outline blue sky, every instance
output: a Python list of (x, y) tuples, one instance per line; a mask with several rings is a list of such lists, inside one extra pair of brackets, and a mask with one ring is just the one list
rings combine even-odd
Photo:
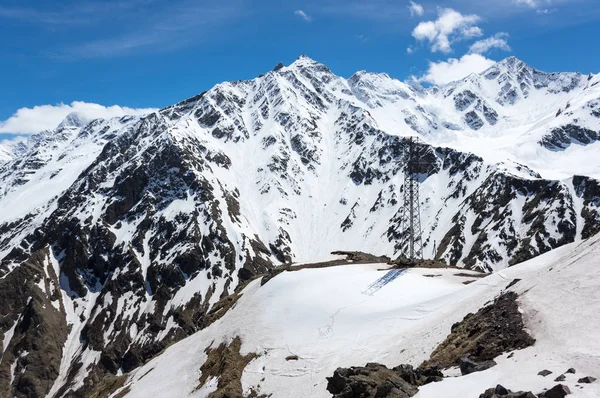
[(600, 2), (596, 0), (460, 0), (438, 1), (356, 0), (344, 1), (332, 0), (287, 2), (232, 0), (220, 2), (199, 0), (46, 1), (2, 0), (0, 7), (0, 139), (26, 135), (53, 124), (71, 110), (81, 110), (96, 115), (130, 112), (132, 108), (154, 108), (166, 106), (203, 91), (222, 81), (252, 78), (269, 70), (279, 62), (289, 64), (302, 53), (328, 65), (334, 73), (348, 77), (358, 70), (384, 71), (401, 80), (416, 78), (424, 84), (438, 83), (482, 68), (511, 54), (542, 70), (600, 73), (600, 58), (597, 41), (600, 34)]

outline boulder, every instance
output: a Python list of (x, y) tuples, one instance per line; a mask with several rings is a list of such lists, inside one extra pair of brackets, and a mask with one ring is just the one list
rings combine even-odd
[(588, 384), (593, 382), (597, 380), (595, 377), (587, 376), (582, 378), (581, 378), (577, 381), (580, 383), (586, 383)]
[(551, 371), (550, 371), (546, 369), (544, 370), (543, 370), (539, 372), (538, 371), (538, 375), (545, 377), (551, 374), (553, 372)]
[(484, 393), (480, 394), (479, 398), (536, 398), (536, 396), (531, 392), (517, 391), (519, 392), (513, 392), (500, 385), (497, 385), (496, 388), (491, 388), (485, 391)]
[(459, 365), (462, 375), (466, 375), (471, 373), (478, 372), (491, 368), (497, 364), (495, 361), (491, 360), (477, 362), (467, 357), (461, 359)]
[(441, 381), (444, 377), (441, 371), (438, 366), (433, 366), (426, 368), (419, 368), (415, 369), (410, 365), (404, 364), (393, 368), (393, 370), (399, 374), (404, 380), (414, 385), (419, 386), (427, 384), (433, 382)]
[(569, 368), (565, 373), (575, 374), (576, 372), (577, 371), (573, 368)]
[(327, 390), (332, 394), (334, 398), (360, 398), (364, 397), (391, 398), (410, 398), (418, 392), (417, 387), (407, 382), (397, 373), (383, 365), (375, 363), (369, 363), (364, 367), (337, 368), (332, 377), (328, 377)]
[(418, 392), (418, 386), (442, 380), (444, 376), (438, 367), (420, 368), (415, 369), (410, 365), (400, 365), (392, 369), (377, 363), (369, 363), (362, 367), (338, 368), (334, 373), (332, 377), (328, 377), (327, 390), (336, 398), (372, 397), (379, 398), (410, 398)]
[(548, 398), (562, 398), (571, 393), (570, 389), (565, 385), (559, 384), (539, 395), (539, 397)]
[(553, 380), (556, 382), (564, 381), (566, 378), (564, 374), (560, 375)]
[(497, 398), (498, 396), (499, 395), (495, 394), (495, 389), (493, 388), (489, 388), (483, 393), (479, 395), (479, 398)]

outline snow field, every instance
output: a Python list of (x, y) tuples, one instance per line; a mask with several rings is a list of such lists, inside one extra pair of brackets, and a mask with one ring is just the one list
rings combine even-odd
[[(384, 287), (371, 297), (360, 292), (383, 274), (382, 264), (354, 265), (284, 272), (261, 287), (258, 279), (249, 285), (234, 308), (215, 324), (172, 346), (163, 354), (132, 373), (127, 380), (131, 389), (127, 397), (145, 397), (150, 393), (166, 397), (203, 397), (216, 387), (216, 380), (204, 390), (196, 390), (206, 347), (240, 336), (243, 342), (242, 353), (254, 352), (261, 355), (246, 367), (242, 380), (245, 389), (252, 387), (275, 397), (331, 397), (326, 390), (326, 378), (338, 367), (361, 365), (374, 360), (392, 367), (402, 363), (420, 364), (448, 334), (451, 326), (469, 312), (474, 312), (498, 295), (514, 278), (521, 278), (514, 288), (520, 295), (520, 303), (528, 330), (538, 340), (534, 346), (517, 352), (509, 359), (504, 355), (497, 359), (498, 365), (492, 369), (462, 377), (453, 377), (422, 387), (417, 397), (454, 397), (475, 396), (499, 383), (514, 390), (530, 390), (537, 392), (554, 385), (553, 379), (570, 367), (576, 367), (577, 373), (566, 380), (575, 397), (596, 397), (600, 392), (599, 384), (586, 385), (583, 389), (575, 387), (576, 379), (587, 375), (596, 376), (600, 357), (600, 315), (596, 312), (600, 305), (600, 268), (597, 264), (600, 252), (599, 238), (570, 244), (524, 263), (465, 285), (461, 283), (472, 278), (455, 276), (458, 271), (450, 269), (412, 269)], [(545, 379), (536, 373), (546, 368), (555, 372)], [(285, 357), (292, 354), (299, 356), (299, 361), (286, 361)]]

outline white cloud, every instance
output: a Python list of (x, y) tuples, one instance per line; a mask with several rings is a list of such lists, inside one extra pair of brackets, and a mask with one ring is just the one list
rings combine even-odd
[(511, 49), (507, 42), (509, 34), (504, 32), (501, 32), (485, 39), (474, 42), (469, 48), (469, 52), (472, 53), (482, 54), (488, 51), (493, 48), (497, 48), (506, 51), (511, 51)]
[(515, 4), (522, 5), (526, 5), (530, 7), (534, 8), (538, 6), (538, 0), (513, 0), (514, 5)]
[(496, 63), (480, 54), (467, 54), (458, 59), (454, 58), (450, 58), (446, 61), (430, 62), (427, 72), (419, 78), (413, 78), (417, 81), (430, 83), (438, 85), (446, 84), (453, 81), (459, 80), (473, 73), (478, 73), (482, 72)]
[(23, 134), (33, 134), (48, 129), (56, 128), (65, 118), (69, 113), (76, 112), (83, 120), (90, 121), (97, 118), (105, 118), (118, 117), (126, 115), (138, 115), (150, 113), (157, 109), (147, 108), (139, 109), (126, 107), (122, 107), (117, 105), (107, 106), (79, 101), (75, 101), (70, 104), (44, 105), (18, 109), (13, 115), (6, 120), (0, 122), (0, 133)]
[(544, 15), (553, 13), (557, 11), (557, 9), (555, 8), (550, 9), (546, 8), (544, 9), (537, 9), (536, 12), (539, 15)]
[(569, 3), (579, 2), (582, 3), (597, 1), (598, 0), (513, 0), (512, 2), (518, 6), (523, 6), (528, 7), (535, 10), (538, 15), (544, 15), (553, 13), (559, 10), (555, 7), (551, 7), (554, 6), (566, 5)]
[(296, 10), (295, 9), (294, 14), (300, 17), (305, 21), (307, 22), (311, 22), (312, 21), (312, 17), (307, 14), (302, 10)]
[(411, 17), (416, 15), (417, 16), (421, 16), (424, 14), (424, 10), (423, 6), (419, 4), (414, 2), (415, 1), (410, 1), (410, 5), (408, 6), (410, 13)]
[(406, 50), (407, 54), (412, 54), (416, 51), (415, 50), (412, 46), (408, 46)]
[(419, 23), (413, 30), (412, 35), (418, 42), (427, 41), (431, 46), (431, 52), (439, 52), (448, 53), (452, 51), (451, 44), (456, 41), (482, 36), (483, 32), (476, 24), (482, 19), (476, 15), (464, 15), (452, 9), (446, 8), (440, 8), (438, 11), (438, 19), (434, 21), (428, 21)]

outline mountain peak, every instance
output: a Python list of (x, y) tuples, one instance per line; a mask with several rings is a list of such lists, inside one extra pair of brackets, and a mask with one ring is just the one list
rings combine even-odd
[(288, 67), (307, 68), (316, 68), (316, 69), (329, 71), (329, 68), (325, 65), (311, 58), (304, 54), (302, 54)]
[(304, 53), (303, 53), (296, 59), (299, 60), (306, 60), (310, 61), (315, 62), (314, 60), (309, 57)]
[(504, 59), (497, 64), (503, 65), (509, 68), (514, 69), (520, 69), (524, 67), (529, 68), (530, 68), (528, 64), (514, 56), (511, 56)]
[(83, 115), (77, 112), (70, 112), (63, 120), (58, 126), (58, 128), (73, 127), (79, 128), (84, 126), (87, 124), (87, 120), (83, 117)]

